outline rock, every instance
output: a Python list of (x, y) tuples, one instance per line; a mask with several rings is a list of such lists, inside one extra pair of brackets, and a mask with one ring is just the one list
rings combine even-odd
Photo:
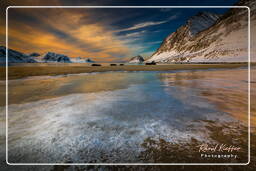
[(43, 58), (44, 62), (54, 62), (67, 63), (71, 63), (71, 61), (69, 57), (62, 54), (52, 53), (54, 52), (48, 52)]
[(129, 62), (129, 63), (134, 64), (139, 64), (144, 62), (144, 60), (142, 56), (138, 55), (139, 56), (132, 57)]
[(28, 55), (31, 57), (36, 57), (40, 56), (40, 54), (35, 52)]
[(91, 66), (101, 66), (101, 64), (91, 64)]
[(156, 65), (156, 62), (154, 61), (150, 62), (145, 63), (145, 65)]
[(117, 64), (110, 64), (110, 66), (117, 66)]
[(95, 61), (93, 61), (89, 58), (88, 57), (85, 61), (87, 62), (85, 63), (93, 63)]

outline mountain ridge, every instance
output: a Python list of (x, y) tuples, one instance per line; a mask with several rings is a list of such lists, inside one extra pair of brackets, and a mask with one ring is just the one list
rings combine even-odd
[[(247, 39), (247, 30), (248, 24), (247, 13), (247, 9), (241, 8), (238, 9), (234, 8), (235, 9), (230, 9), (223, 15), (216, 19), (216, 23), (204, 30), (198, 32), (192, 36), (188, 34), (188, 27), (187, 23), (179, 28), (174, 32), (167, 36), (157, 50), (147, 61), (148, 62), (154, 61), (160, 63), (185, 62), (243, 62), (247, 61), (248, 54)], [(252, 6), (253, 1), (248, 2), (239, 2), (240, 6), (245, 3)], [(252, 8), (252, 11), (255, 11), (255, 8)], [(253, 21), (255, 24), (255, 19)]]
[[(36, 63), (37, 61), (33, 59), (33, 58), (28, 55), (25, 54), (12, 49), (8, 48), (8, 62), (11, 63)], [(6, 47), (4, 46), (0, 46), (0, 63), (6, 63)]]

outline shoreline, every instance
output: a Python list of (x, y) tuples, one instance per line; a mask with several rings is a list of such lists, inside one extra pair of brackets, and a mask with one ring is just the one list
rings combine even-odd
[[(101, 66), (78, 65), (73, 66), (71, 65), (55, 65), (37, 66), (31, 65), (27, 66), (25, 65), (9, 66), (8, 69), (8, 80), (17, 79), (33, 76), (49, 76), (64, 75), (71, 74), (90, 73), (97, 72), (120, 71), (169, 71), (182, 70), (205, 69), (214, 69), (225, 68), (229, 69), (234, 68), (245, 67), (249, 65), (246, 63), (241, 63), (239, 64), (175, 64), (153, 65), (140, 65), (108, 66), (105, 65)], [(5, 75), (6, 67), (2, 66), (4, 67), (0, 67), (0, 80), (6, 80)], [(256, 64), (250, 64), (253, 66)]]

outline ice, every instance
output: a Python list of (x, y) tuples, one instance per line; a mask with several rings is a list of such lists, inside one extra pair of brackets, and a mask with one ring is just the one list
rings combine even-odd
[[(182, 92), (186, 94), (190, 93), (188, 97), (182, 100), (172, 95), (182, 93), (177, 87), (168, 85), (165, 81), (160, 81), (157, 73), (140, 73), (151, 80), (142, 84), (131, 84), (126, 88), (109, 91), (104, 91), (89, 93), (81, 93), (71, 94), (55, 98), (19, 104), (11, 104), (9, 107), (9, 162), (77, 162), (81, 163), (94, 162), (138, 162), (138, 156), (143, 149), (141, 145), (146, 138), (150, 137), (156, 139), (162, 138), (169, 142), (177, 143), (189, 141), (192, 137), (202, 141), (206, 141), (208, 135), (204, 127), (200, 127), (195, 122), (195, 127), (192, 126), (195, 121), (207, 119), (213, 120), (228, 118), (223, 113), (215, 109), (213, 105), (195, 96), (193, 91)], [(80, 77), (85, 77), (89, 75), (83, 75)]]

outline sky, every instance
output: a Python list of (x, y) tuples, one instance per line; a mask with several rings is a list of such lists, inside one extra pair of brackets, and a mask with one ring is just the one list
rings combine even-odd
[[(49, 51), (64, 54), (70, 57), (83, 57), (102, 62), (110, 62), (127, 61), (133, 56), (140, 55), (147, 57), (151, 56), (161, 44), (165, 37), (174, 32), (187, 21), (190, 17), (195, 15), (201, 11), (213, 12), (219, 14), (225, 13), (228, 9), (212, 9), (162, 8), (96, 8), (56, 8), (52, 9), (46, 8), (8, 8), (8, 47), (15, 50), (25, 53), (30, 53), (35, 52), (43, 54)], [(81, 5), (131, 5), (136, 6), (141, 5), (212, 5), (232, 5), (237, 1), (233, 0), (219, 1), (203, 1), (169, 1), (169, 3), (158, 1), (157, 4), (153, 1), (121, 1), (122, 3), (115, 1), (91, 1), (73, 0), (75, 1), (61, 0), (44, 1), (36, 0), (24, 0), (22, 4), (20, 1), (7, 1), (1, 8), (5, 8), (10, 5), (58, 5), (63, 6), (70, 5), (74, 6)], [(5, 45), (5, 27), (4, 20), (5, 14), (1, 13), (0, 30), (0, 40), (1, 45)]]

